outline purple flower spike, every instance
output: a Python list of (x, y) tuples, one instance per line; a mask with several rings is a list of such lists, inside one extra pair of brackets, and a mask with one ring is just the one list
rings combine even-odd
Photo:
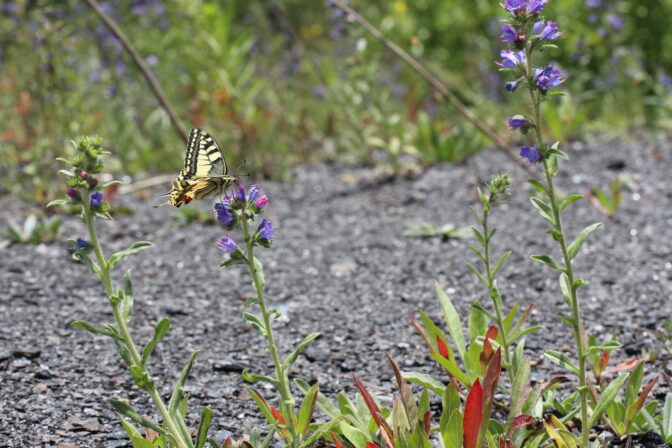
[(502, 58), (502, 63), (496, 63), (502, 67), (512, 69), (518, 67), (522, 68), (526, 65), (527, 61), (525, 49), (517, 52), (510, 50), (502, 50), (500, 54)]
[(255, 207), (258, 209), (262, 209), (263, 208), (268, 204), (269, 200), (267, 196), (265, 195), (263, 195), (257, 199), (255, 203)]
[(222, 238), (218, 241), (217, 246), (220, 250), (226, 253), (230, 253), (236, 251), (238, 248), (237, 244), (232, 240), (228, 234), (226, 236)]
[(505, 24), (501, 26), (502, 31), (502, 35), (499, 37), (505, 42), (513, 44), (519, 40), (519, 36), (516, 30), (508, 24)]
[(81, 200), (81, 196), (78, 191), (73, 188), (69, 188), (66, 192), (66, 195), (70, 197), (71, 199), (76, 200)]
[(87, 241), (80, 238), (77, 238), (76, 242), (76, 246), (80, 249), (84, 249), (89, 247), (89, 243)]
[(103, 193), (99, 192), (95, 192), (97, 193), (92, 194), (90, 198), (91, 206), (96, 207), (100, 206), (102, 205), (104, 201), (104, 197)]
[(229, 207), (229, 202), (226, 198), (222, 202), (216, 203), (214, 207), (216, 212), (218, 221), (226, 227), (232, 223), (234, 216), (232, 212)]
[(503, 4), (502, 5), (505, 9), (511, 13), (516, 13), (520, 10), (524, 9), (526, 6), (527, 0), (505, 0)]
[(250, 202), (254, 202), (259, 196), (260, 191), (257, 185), (252, 185), (254, 186), (251, 186), (249, 191), (248, 200)]
[(531, 163), (535, 163), (539, 161), (541, 158), (541, 156), (536, 147), (534, 147), (522, 146), (520, 152), (520, 156), (526, 159)]
[(551, 40), (555, 39), (560, 36), (561, 33), (558, 32), (558, 24), (554, 22), (550, 21), (546, 22), (541, 21), (534, 24), (533, 33), (538, 36), (540, 40)]
[(535, 82), (538, 88), (543, 92), (548, 91), (551, 87), (555, 87), (562, 83), (565, 79), (562, 75), (561, 71), (553, 68), (553, 65), (549, 65), (544, 68), (535, 68), (534, 71)]
[(548, 0), (505, 0), (502, 6), (508, 11), (513, 14), (531, 15), (538, 14), (543, 10)]
[(257, 230), (258, 230), (260, 239), (272, 240), (274, 232), (274, 227), (273, 229), (272, 223), (265, 218), (263, 218)]

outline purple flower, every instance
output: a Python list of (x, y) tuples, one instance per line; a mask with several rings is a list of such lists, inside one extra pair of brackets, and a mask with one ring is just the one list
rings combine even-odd
[(591, 9), (599, 8), (601, 5), (602, 1), (600, 0), (586, 0), (586, 6)]
[(505, 42), (513, 44), (519, 40), (519, 36), (516, 30), (511, 26), (507, 24), (503, 24), (501, 28), (502, 32), (501, 39)]
[(314, 87), (312, 91), (313, 96), (318, 99), (321, 100), (325, 98), (327, 91), (326, 87), (323, 85), (319, 84)]
[(509, 126), (511, 130), (524, 129), (529, 128), (530, 124), (527, 120), (518, 116), (511, 118), (508, 119), (508, 126)]
[(547, 0), (505, 0), (502, 6), (508, 11), (513, 14), (532, 15), (540, 13), (544, 8), (546, 4)]
[(89, 243), (86, 241), (80, 238), (77, 238), (76, 242), (76, 246), (80, 249), (84, 249), (89, 247)]
[(588, 17), (588, 22), (592, 24), (595, 24), (599, 22), (599, 17), (597, 14), (591, 13)]
[(238, 248), (237, 244), (232, 240), (228, 234), (226, 236), (222, 238), (218, 241), (217, 246), (220, 250), (224, 252), (229, 253), (236, 251)]
[(263, 195), (257, 199), (255, 203), (255, 207), (258, 209), (262, 209), (263, 208), (268, 204), (269, 200), (267, 196), (265, 195)]
[(273, 239), (274, 229), (272, 223), (265, 218), (263, 218), (257, 230), (259, 234), (259, 239), (264, 239), (269, 241)]
[(216, 203), (214, 207), (216, 212), (218, 221), (227, 228), (233, 221), (235, 217), (229, 207), (229, 203), (228, 199), (224, 199), (221, 203)]
[(667, 75), (661, 75), (660, 77), (660, 81), (668, 90), (668, 91), (672, 92), (672, 77), (671, 77)]
[(561, 33), (558, 32), (558, 24), (554, 22), (550, 21), (546, 22), (541, 21), (534, 24), (533, 33), (538, 36), (540, 40), (552, 40), (557, 38)]
[(76, 200), (81, 200), (81, 196), (78, 191), (73, 188), (69, 188), (66, 192), (66, 195), (70, 197), (71, 199)]
[(254, 202), (259, 196), (260, 191), (257, 185), (254, 185), (250, 187), (248, 198), (248, 202)]
[(102, 205), (104, 201), (104, 197), (103, 193), (99, 192), (98, 192), (91, 194), (90, 200), (91, 206), (96, 207), (100, 206)]
[(553, 65), (549, 65), (544, 68), (535, 68), (534, 71), (535, 84), (541, 91), (546, 92), (549, 88), (557, 86), (562, 83), (565, 79), (562, 75), (561, 71), (553, 68)]
[(500, 54), (502, 58), (502, 63), (496, 63), (502, 67), (512, 69), (518, 67), (524, 67), (527, 62), (526, 54), (525, 50), (518, 51), (506, 50), (502, 50)]
[(619, 31), (621, 30), (623, 25), (623, 21), (620, 15), (613, 13), (608, 15), (608, 20), (611, 26), (615, 31)]
[(530, 163), (534, 163), (538, 162), (541, 158), (541, 156), (536, 147), (532, 147), (524, 146), (520, 148), (520, 156), (527, 159)]

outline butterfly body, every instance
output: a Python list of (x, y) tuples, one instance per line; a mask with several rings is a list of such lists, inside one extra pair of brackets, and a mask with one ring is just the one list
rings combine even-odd
[(215, 193), (221, 194), (225, 189), (237, 181), (236, 177), (228, 174), (228, 170), (222, 151), (214, 139), (202, 129), (194, 128), (190, 132), (184, 166), (177, 178), (172, 184), (171, 190), (165, 195), (170, 197), (167, 202), (161, 205), (169, 204), (179, 207), (190, 202), (194, 199), (200, 200)]

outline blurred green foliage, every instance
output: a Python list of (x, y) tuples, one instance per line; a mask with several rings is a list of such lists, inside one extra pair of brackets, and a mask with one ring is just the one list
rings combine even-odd
[[(435, 95), (418, 76), (346, 18), (337, 18), (322, 0), (195, 0), (135, 0), (127, 2), (99, 2), (106, 12), (113, 17), (151, 67), (185, 125), (203, 127), (215, 136), (226, 152), (230, 169), (283, 177), (295, 163), (332, 159), (383, 164), (400, 171), (403, 157), (420, 163), (457, 162), (490, 144), (487, 140)], [(112, 144), (118, 159), (110, 169), (140, 177), (181, 168), (184, 146), (123, 47), (84, 2), (72, 0), (4, 0), (0, 5), (0, 172), (4, 188), (37, 202), (52, 198), (56, 184), (51, 176), (52, 159), (67, 152), (67, 140), (81, 134), (99, 134)], [(548, 138), (562, 140), (590, 130), (624, 134), (639, 126), (668, 131), (672, 126), (672, 32), (665, 17), (672, 17), (672, 3), (658, 0), (550, 0), (547, 10), (565, 33), (552, 57), (569, 76), (566, 85), (572, 95), (546, 102)], [(500, 50), (499, 0), (431, 0), (357, 1), (349, 2), (388, 36), (437, 73), (482, 120), (502, 132), (510, 101), (520, 101), (508, 96), (494, 62)]]

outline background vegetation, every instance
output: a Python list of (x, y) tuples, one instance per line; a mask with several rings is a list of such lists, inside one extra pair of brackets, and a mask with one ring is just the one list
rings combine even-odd
[[(203, 127), (216, 136), (234, 170), (245, 159), (244, 171), (282, 177), (293, 164), (328, 159), (368, 162), (395, 168), (404, 153), (415, 163), (454, 162), (491, 145), (447, 103), (440, 101), (422, 79), (358, 27), (319, 0), (177, 0), (173, 1), (135, 0), (128, 2), (101, 2), (102, 7), (127, 35), (153, 71), (185, 126)], [(183, 143), (122, 46), (84, 1), (22, 0), (0, 3), (0, 165), (3, 192), (18, 193), (30, 201), (43, 201), (54, 197), (53, 158), (66, 153), (69, 140), (81, 134), (100, 134), (118, 156), (111, 169), (139, 178), (152, 174), (177, 171), (182, 163)], [(568, 32), (552, 55), (567, 74), (571, 95), (547, 102), (549, 139), (567, 139), (593, 131), (624, 137), (634, 128), (646, 127), (660, 133), (672, 129), (672, 33), (667, 18), (672, 17), (672, 3), (661, 0), (550, 0), (546, 12)], [(425, 0), (407, 1), (351, 0), (351, 5), (439, 76), (485, 122), (505, 134), (505, 112), (515, 98), (507, 94), (494, 62), (501, 48), (498, 0)]]

